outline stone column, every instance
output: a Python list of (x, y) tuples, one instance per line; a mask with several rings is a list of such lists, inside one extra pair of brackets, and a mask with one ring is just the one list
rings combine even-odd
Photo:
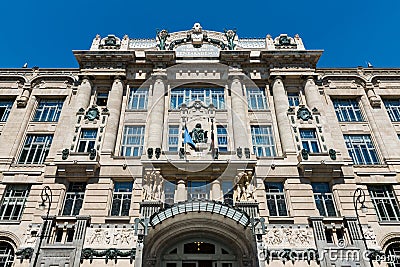
[(222, 201), (221, 188), (221, 184), (220, 180), (216, 179), (211, 184), (211, 192), (212, 200), (217, 200)]
[(177, 187), (175, 197), (174, 203), (178, 202), (185, 201), (187, 200), (187, 192), (185, 184), (185, 179), (179, 179), (177, 182)]
[(316, 85), (313, 77), (312, 76), (308, 76), (305, 85), (305, 90), (304, 88), (307, 105), (311, 110), (315, 107), (316, 108), (320, 111), (321, 111), (321, 101), (322, 101), (319, 93), (317, 85)]
[(247, 103), (245, 100), (245, 96), (243, 93), (243, 87), (239, 76), (233, 76), (231, 82), (231, 103), (232, 125), (233, 131), (234, 149), (235, 152), (238, 147), (245, 148), (249, 147), (247, 128), (247, 122), (248, 118), (247, 113)]
[(102, 149), (102, 154), (111, 154), (114, 152), (117, 135), (120, 118), (122, 101), (123, 93), (124, 88), (123, 83), (119, 77), (115, 77), (114, 81), (108, 98), (107, 107), (110, 113), (109, 117), (107, 121), (106, 129), (104, 137), (104, 141)]
[(164, 70), (154, 73), (154, 81), (151, 100), (151, 105), (149, 105), (148, 114), (148, 121), (146, 126), (147, 138), (147, 147), (153, 149), (162, 147), (162, 142), (164, 118), (165, 98), (165, 84), (166, 74)]
[(90, 102), (92, 86), (90, 81), (88, 77), (83, 77), (82, 80), (81, 84), (78, 87), (78, 89), (76, 97), (76, 103), (75, 101), (77, 112), (80, 108), (84, 108), (85, 109), (89, 106)]
[(273, 95), (275, 110), (277, 121), (278, 129), (282, 146), (282, 149), (285, 156), (288, 153), (295, 153), (295, 145), (294, 145), (292, 133), (290, 125), (287, 114), (287, 111), (289, 107), (288, 101), (283, 82), (281, 77), (277, 76), (274, 80), (272, 85)]

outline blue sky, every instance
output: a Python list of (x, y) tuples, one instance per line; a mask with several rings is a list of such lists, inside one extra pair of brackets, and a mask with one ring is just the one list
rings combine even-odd
[(282, 33), (293, 35), (297, 33), (301, 36), (307, 49), (321, 49), (325, 50), (318, 67), (349, 67), (366, 66), (366, 61), (370, 61), (375, 67), (400, 67), (400, 55), (398, 47), (400, 43), (400, 0), (388, 0), (374, 1), (370, 0), (302, 1), (214, 1), (205, 0), (199, 1), (166, 1), (132, 0), (128, 1), (116, 0), (111, 1), (73, 0), (34, 1), (30, 0), (10, 1), (1, 2), (0, 30), (2, 37), (0, 43), (0, 68), (18, 68), (28, 61), (29, 67), (38, 66), (42, 68), (59, 68), (79, 67), (71, 51), (89, 49), (92, 40), (97, 33), (101, 35), (114, 34), (120, 37), (127, 33), (131, 38), (155, 37), (155, 30), (165, 28), (171, 31), (186, 30), (191, 28), (194, 22), (200, 22), (204, 29), (221, 31), (225, 28), (237, 28), (238, 37), (264, 37), (269, 33), (274, 37)]

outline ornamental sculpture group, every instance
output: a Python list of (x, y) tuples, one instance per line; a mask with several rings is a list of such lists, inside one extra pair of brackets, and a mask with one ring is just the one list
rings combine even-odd
[(150, 201), (152, 200), (157, 201), (161, 200), (163, 189), (163, 185), (164, 181), (159, 171), (149, 171), (144, 175), (143, 190), (143, 199), (146, 200)]
[(246, 201), (254, 201), (255, 199), (254, 195), (255, 191), (255, 187), (254, 186), (251, 182), (252, 178), (252, 174), (251, 170), (246, 172), (242, 172), (238, 174), (235, 178), (235, 185), (233, 193), (233, 198), (235, 202)]

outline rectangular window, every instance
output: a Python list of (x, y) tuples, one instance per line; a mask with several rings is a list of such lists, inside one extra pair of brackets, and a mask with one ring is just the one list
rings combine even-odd
[(7, 121), (9, 115), (12, 107), (13, 103), (12, 101), (7, 101), (1, 100), (0, 103), (0, 122), (4, 122)]
[(101, 106), (105, 106), (107, 105), (109, 93), (107, 92), (100, 92), (97, 94), (96, 105)]
[(62, 108), (63, 104), (63, 100), (40, 100), (34, 116), (33, 121), (38, 122), (57, 122), (59, 118)]
[(79, 215), (80, 210), (82, 207), (83, 203), (86, 184), (81, 182), (73, 182), (69, 184), (68, 190), (66, 193), (63, 211), (62, 214), (64, 216), (74, 216)]
[(248, 87), (247, 92), (248, 110), (266, 110), (267, 108), (265, 93), (264, 89), (260, 88), (249, 88)]
[(48, 154), (52, 141), (53, 135), (27, 135), (24, 146), (18, 161), (18, 164), (42, 164), (45, 160)]
[(228, 138), (227, 131), (225, 127), (220, 125), (217, 125), (217, 132), (218, 148), (219, 152), (227, 152), (228, 150)]
[(334, 99), (333, 102), (334, 107), (335, 111), (337, 117), (340, 122), (356, 122), (363, 121), (363, 120), (359, 106), (357, 101), (353, 99)]
[(111, 216), (129, 216), (129, 211), (131, 203), (132, 189), (132, 182), (116, 182), (114, 185), (113, 199), (111, 212)]
[(144, 126), (125, 126), (122, 144), (121, 156), (141, 156), (143, 151), (143, 146), (145, 129)]
[(208, 182), (204, 181), (188, 181), (187, 188), (188, 196), (188, 200), (204, 199), (208, 199), (209, 197), (209, 186)]
[(379, 164), (378, 157), (373, 144), (369, 135), (344, 135), (346, 146), (354, 164), (358, 165), (362, 165)]
[(20, 220), (25, 206), (26, 201), (28, 197), (30, 189), (30, 185), (7, 185), (3, 197), (0, 210), (0, 220)]
[(275, 156), (275, 149), (273, 136), (272, 131), (272, 127), (270, 126), (251, 126), (251, 131), (252, 141), (254, 153), (255, 153), (257, 157), (268, 157)]
[(216, 109), (224, 109), (225, 107), (224, 92), (224, 88), (179, 88), (177, 89), (173, 89), (171, 92), (170, 108), (175, 110), (180, 108), (183, 103), (188, 104), (196, 100), (201, 101), (207, 106), (212, 103)]
[(395, 122), (399, 122), (400, 120), (400, 100), (398, 99), (396, 100), (385, 100), (383, 101), (386, 109), (391, 120), (391, 121)]
[(97, 129), (82, 129), (80, 135), (80, 137), (78, 143), (78, 152), (90, 152), (93, 148), (94, 150), (95, 146), (97, 135)]
[(321, 216), (328, 217), (336, 216), (336, 211), (332, 192), (328, 183), (311, 183), (313, 191), (314, 199), (318, 210)]
[(267, 204), (269, 211), (269, 215), (272, 216), (286, 216), (288, 215), (286, 206), (285, 197), (283, 189), (283, 185), (282, 183), (270, 182), (264, 182), (265, 186), (266, 194)]
[(294, 106), (299, 106), (300, 102), (300, 100), (299, 93), (297, 92), (288, 92), (287, 94), (289, 106), (291, 107)]
[(310, 153), (318, 153), (320, 152), (318, 139), (316, 133), (315, 129), (301, 129), (299, 130), (302, 143), (302, 147)]
[(142, 88), (131, 88), (130, 91), (129, 99), (127, 109), (132, 110), (145, 110), (147, 109), (148, 101), (148, 89)]
[(231, 181), (222, 181), (222, 188), (224, 200), (224, 204), (227, 204), (233, 206), (234, 203), (233, 198), (233, 182)]
[(168, 151), (176, 152), (178, 149), (179, 143), (178, 145), (179, 139), (179, 126), (175, 125), (171, 125), (169, 126), (168, 135)]
[(379, 221), (400, 221), (400, 211), (399, 206), (392, 188), (390, 185), (372, 185), (368, 187), (371, 198), (378, 217)]
[(169, 205), (173, 205), (174, 203), (175, 188), (176, 186), (174, 182), (168, 181), (164, 181), (164, 202)]

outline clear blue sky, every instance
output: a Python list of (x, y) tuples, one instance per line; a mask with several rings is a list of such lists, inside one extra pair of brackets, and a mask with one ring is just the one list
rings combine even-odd
[(268, 33), (275, 37), (281, 33), (300, 34), (307, 49), (321, 49), (325, 50), (318, 67), (347, 67), (366, 66), (366, 61), (370, 61), (375, 67), (400, 67), (400, 4), (400, 0), (376, 0), (296, 1), (222, 1), (210, 0), (184, 1), (115, 0), (111, 1), (73, 0), (34, 1), (30, 0), (5, 0), (0, 4), (1, 15), (0, 68), (20, 68), (25, 62), (29, 62), (29, 67), (38, 66), (42, 68), (55, 67), (78, 67), (71, 50), (88, 50), (92, 41), (97, 33), (101, 35), (114, 34), (120, 37), (127, 33), (131, 38), (155, 37), (155, 30), (164, 28), (174, 31), (190, 29), (194, 22), (200, 22), (204, 29), (221, 31), (225, 28), (237, 28), (238, 37), (265, 37)]

